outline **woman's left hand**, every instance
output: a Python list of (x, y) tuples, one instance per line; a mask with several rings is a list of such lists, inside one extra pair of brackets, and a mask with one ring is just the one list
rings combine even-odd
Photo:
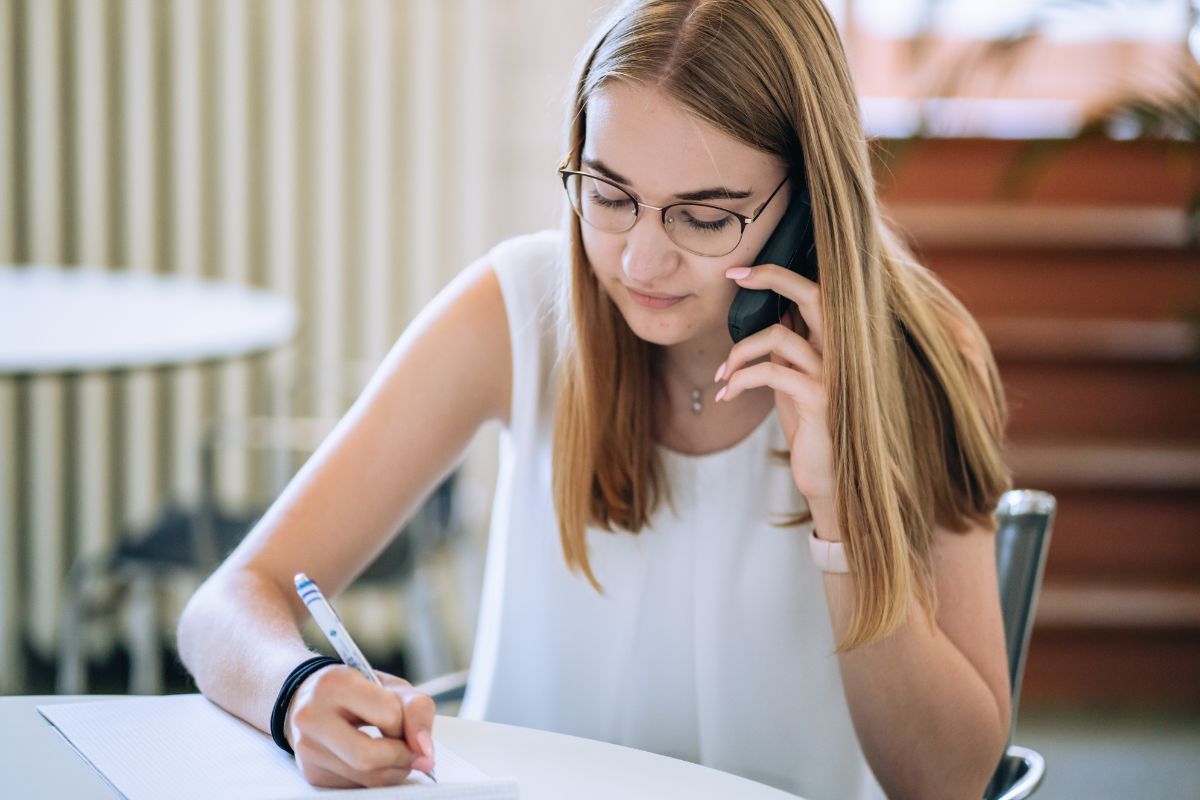
[[(809, 331), (807, 340), (794, 330), (790, 310), (782, 321), (743, 339), (733, 346), (718, 375), (728, 383), (717, 395), (717, 401), (731, 401), (749, 388), (768, 387), (774, 389), (778, 418), (791, 450), (791, 468), (796, 486), (805, 497), (815, 517), (818, 509), (831, 510), (833, 495), (832, 441), (827, 422), (827, 395), (824, 382), (822, 353), (823, 329), (821, 298), (818, 284), (786, 268), (771, 263), (752, 267), (748, 277), (735, 279), (739, 286), (751, 289), (768, 289), (794, 301)], [(821, 529), (822, 538), (838, 538), (833, 531)], [(744, 365), (768, 355), (770, 361)]]

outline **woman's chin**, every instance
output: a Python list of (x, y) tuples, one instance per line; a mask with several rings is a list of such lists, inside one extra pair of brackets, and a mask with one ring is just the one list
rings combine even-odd
[(635, 309), (630, 313), (623, 314), (626, 322), (632, 332), (640, 339), (649, 343), (665, 347), (682, 343), (695, 337), (697, 333), (697, 328), (687, 325), (684, 319), (670, 320), (664, 318), (654, 319), (648, 319), (641, 309)]

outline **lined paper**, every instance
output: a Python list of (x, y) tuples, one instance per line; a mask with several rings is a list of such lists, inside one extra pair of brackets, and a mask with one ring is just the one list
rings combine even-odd
[(355, 789), (318, 789), (307, 782), (296, 767), (294, 759), (277, 748), (270, 737), (197, 694), (142, 697), (38, 706), (38, 711), (117, 792), (129, 800), (158, 800), (167, 796), (181, 800), (243, 799), (248, 800), (289, 800), (314, 797), (332, 798), (353, 797), (369, 800), (400, 798), (415, 800), (514, 800), (519, 796), (515, 778), (491, 778), (435, 739), (437, 784), (414, 771), (406, 783), (391, 787)]

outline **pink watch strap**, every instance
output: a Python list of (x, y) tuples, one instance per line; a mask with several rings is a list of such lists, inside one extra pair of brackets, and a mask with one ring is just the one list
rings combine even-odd
[(832, 542), (818, 538), (815, 528), (809, 538), (810, 550), (814, 562), (819, 569), (825, 572), (838, 573), (846, 573), (850, 571), (843, 544), (839, 542)]

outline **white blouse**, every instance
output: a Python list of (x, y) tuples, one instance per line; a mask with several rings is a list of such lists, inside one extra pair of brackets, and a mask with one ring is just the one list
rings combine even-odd
[(551, 230), (503, 241), (490, 254), (504, 297), (514, 358), (510, 426), (501, 433), (500, 469), (494, 502), (480, 615), (463, 716), (533, 727), (602, 740), (681, 758), (773, 785), (812, 800), (883, 797), (857, 742), (842, 687), (821, 574), (812, 562), (807, 543), (812, 524), (783, 529), (769, 524), (807, 508), (787, 465), (770, 459), (768, 451), (787, 447), (774, 409), (750, 436), (726, 450), (694, 457), (660, 446), (679, 516), (664, 501), (640, 534), (587, 530), (591, 568), (604, 589), (603, 596), (565, 566), (552, 496), (551, 469), (556, 341), (553, 305), (561, 233)]

